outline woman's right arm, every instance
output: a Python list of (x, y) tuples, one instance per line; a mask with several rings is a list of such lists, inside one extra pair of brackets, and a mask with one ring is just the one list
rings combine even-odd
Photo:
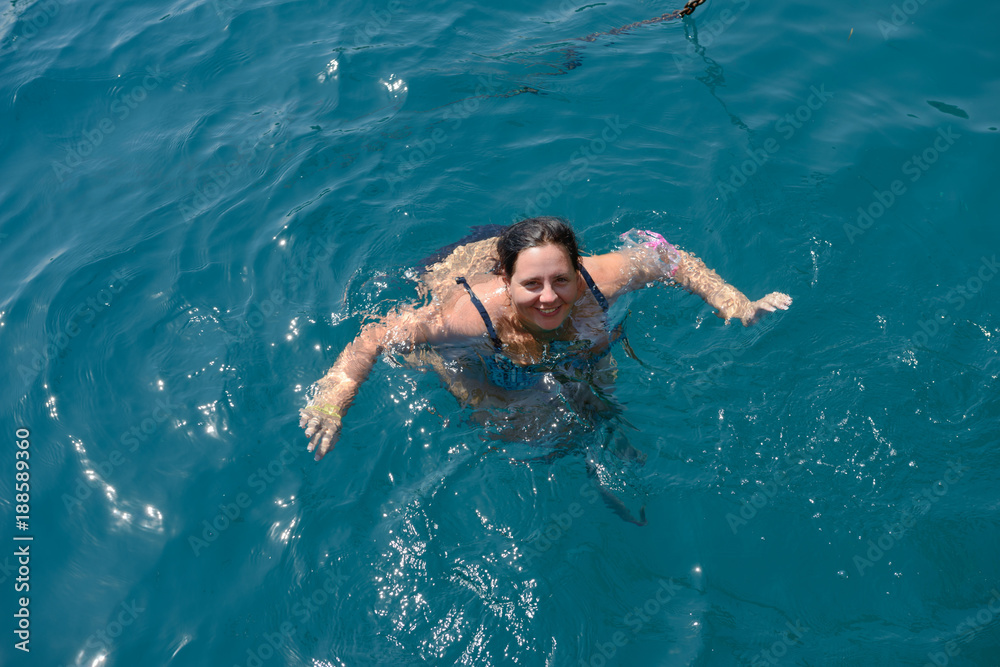
[(450, 297), (421, 308), (406, 307), (389, 314), (383, 320), (365, 325), (358, 336), (344, 349), (326, 375), (316, 383), (317, 392), (311, 403), (301, 410), (300, 424), (310, 441), (308, 448), (318, 461), (331, 450), (339, 438), (344, 416), (380, 355), (387, 348), (405, 353), (418, 345), (444, 343), (457, 340), (480, 338), (486, 331), (476, 308), (464, 291), (456, 288)]
[(409, 310), (403, 313), (393, 313), (381, 321), (365, 325), (357, 337), (343, 350), (325, 376), (316, 382), (317, 393), (310, 403), (300, 411), (300, 427), (304, 428), (306, 437), (311, 439), (307, 450), (315, 453), (315, 460), (320, 460), (333, 448), (340, 436), (343, 418), (378, 358), (386, 348), (408, 350), (427, 341), (427, 315), (417, 310)]

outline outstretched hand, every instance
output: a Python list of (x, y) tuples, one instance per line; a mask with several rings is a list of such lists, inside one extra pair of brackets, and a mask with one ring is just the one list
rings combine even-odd
[(765, 313), (774, 312), (776, 309), (787, 310), (793, 301), (789, 295), (779, 292), (773, 292), (758, 300), (750, 303), (746, 309), (745, 314), (740, 319), (744, 326), (750, 326), (756, 323)]
[(339, 439), (342, 425), (339, 411), (334, 408), (320, 405), (310, 405), (300, 410), (300, 427), (305, 429), (305, 434), (310, 440), (307, 450), (315, 453), (315, 460), (319, 461), (330, 451)]

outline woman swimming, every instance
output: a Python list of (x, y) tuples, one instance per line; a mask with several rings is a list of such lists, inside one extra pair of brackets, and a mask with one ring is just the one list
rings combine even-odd
[(702, 261), (670, 244), (659, 233), (634, 232), (631, 245), (606, 254), (581, 258), (574, 233), (564, 219), (540, 216), (513, 224), (498, 237), (458, 247), (446, 260), (429, 268), (425, 282), (434, 298), (426, 306), (401, 308), (377, 322), (366, 325), (314, 387), (316, 394), (302, 411), (300, 424), (310, 441), (308, 449), (319, 460), (330, 451), (339, 438), (343, 418), (378, 357), (386, 350), (408, 353), (420, 348), (468, 350), (460, 365), (440, 363), (438, 369), (460, 401), (481, 405), (542, 387), (548, 381), (572, 386), (593, 381), (595, 375), (607, 370), (610, 348), (621, 336), (621, 326), (609, 326), (608, 309), (620, 296), (654, 282), (677, 284), (704, 299), (727, 324), (735, 317), (748, 327), (766, 313), (790, 307), (791, 297), (777, 291), (753, 302), (706, 267)]

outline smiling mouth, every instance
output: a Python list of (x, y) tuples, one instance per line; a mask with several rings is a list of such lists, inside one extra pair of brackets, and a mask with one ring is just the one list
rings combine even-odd
[(561, 307), (558, 306), (547, 309), (543, 308), (538, 308), (536, 309), (544, 315), (551, 315), (557, 312)]

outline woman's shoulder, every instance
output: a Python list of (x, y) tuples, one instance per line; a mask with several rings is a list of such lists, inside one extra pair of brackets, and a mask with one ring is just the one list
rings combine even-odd
[(499, 318), (503, 309), (503, 296), (502, 282), (498, 276), (490, 275), (464, 277), (469, 288), (457, 283), (455, 275), (450, 281), (453, 288), (441, 302), (440, 315), (443, 328), (448, 337), (480, 336), (486, 332), (486, 325), (477, 303), (483, 307), (492, 322)]
[(608, 298), (612, 298), (625, 288), (629, 281), (630, 267), (628, 258), (619, 252), (610, 252), (605, 254), (581, 257), (581, 261), (584, 267), (591, 276), (598, 287)]
[(620, 252), (615, 251), (596, 255), (581, 256), (580, 260), (595, 278), (597, 273), (612, 273), (620, 271), (628, 262), (626, 257)]

